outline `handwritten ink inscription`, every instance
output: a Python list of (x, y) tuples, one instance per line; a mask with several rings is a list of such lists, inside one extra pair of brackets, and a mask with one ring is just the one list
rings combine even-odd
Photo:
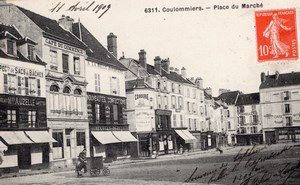
[(70, 6), (67, 6), (66, 3), (58, 2), (60, 3), (55, 4), (55, 6), (49, 10), (52, 12), (58, 12), (64, 8), (66, 8), (65, 11), (74, 11), (72, 12), (81, 11), (91, 11), (95, 13), (95, 14), (99, 14), (98, 19), (102, 17), (111, 7), (111, 4), (99, 4), (95, 3), (95, 1), (90, 2), (86, 2), (84, 3), (80, 1)]
[[(283, 184), (281, 185), (289, 184), (288, 182), (289, 180), (295, 172), (299, 172), (300, 168), (300, 158), (295, 159), (291, 162), (285, 162), (284, 160), (278, 159), (279, 157), (284, 159), (285, 154), (293, 148), (293, 146), (286, 146), (282, 147), (278, 150), (273, 151), (269, 151), (268, 146), (259, 146), (254, 145), (253, 147), (245, 149), (240, 149), (238, 153), (234, 156), (232, 160), (218, 164), (212, 169), (207, 170), (203, 172), (203, 169), (196, 167), (192, 172), (190, 176), (183, 181), (189, 183), (204, 182), (209, 184), (214, 182), (223, 183), (224, 181), (228, 184), (250, 185), (267, 184), (276, 181), (276, 184)], [(280, 161), (279, 164), (273, 164), (274, 159)]]

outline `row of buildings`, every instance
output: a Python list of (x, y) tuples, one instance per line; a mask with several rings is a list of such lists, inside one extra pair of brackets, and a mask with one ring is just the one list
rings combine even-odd
[(3, 2), (0, 6), (0, 75), (0, 167), (5, 173), (25, 169), (38, 169), (50, 166), (71, 166), (80, 152), (86, 147), (88, 156), (102, 156), (108, 161), (120, 158), (159, 155), (175, 153), (182, 147), (186, 150), (205, 149), (237, 144), (250, 144), (266, 142), (291, 141), (299, 140), (300, 128), (300, 73), (265, 75), (262, 72), (260, 89), (258, 93), (249, 94), (221, 89), (219, 97), (213, 97), (211, 88), (203, 88), (203, 78), (187, 78), (187, 70), (183, 67), (180, 71), (172, 66), (169, 58), (163, 59), (158, 56), (153, 59), (154, 65), (148, 63), (146, 51), (141, 49), (137, 54), (138, 59), (122, 57), (118, 58), (116, 35), (110, 33), (107, 37), (107, 49), (95, 38), (83, 24), (63, 15), (58, 21), (50, 19), (20, 7)]

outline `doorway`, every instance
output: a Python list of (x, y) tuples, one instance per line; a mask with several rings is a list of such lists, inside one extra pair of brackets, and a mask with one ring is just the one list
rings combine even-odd
[(19, 145), (18, 154), (18, 163), (19, 169), (30, 169), (31, 167), (31, 149), (29, 145), (21, 145), (20, 147)]

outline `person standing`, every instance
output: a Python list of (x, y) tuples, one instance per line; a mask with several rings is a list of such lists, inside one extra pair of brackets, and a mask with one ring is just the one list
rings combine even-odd
[(86, 166), (87, 162), (86, 157), (86, 149), (85, 149), (81, 152), (80, 153), (78, 156), (77, 165), (76, 169), (77, 167), (77, 175), (78, 177), (82, 176), (81, 171), (83, 169), (84, 169), (84, 173), (88, 172), (87, 171), (87, 167)]

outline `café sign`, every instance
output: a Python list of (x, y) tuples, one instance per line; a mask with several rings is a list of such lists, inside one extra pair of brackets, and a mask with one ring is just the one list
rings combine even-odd
[(55, 47), (67, 50), (73, 52), (83, 54), (83, 50), (75, 47), (73, 47), (69, 45), (56, 41), (46, 38), (45, 41), (48, 44)]

